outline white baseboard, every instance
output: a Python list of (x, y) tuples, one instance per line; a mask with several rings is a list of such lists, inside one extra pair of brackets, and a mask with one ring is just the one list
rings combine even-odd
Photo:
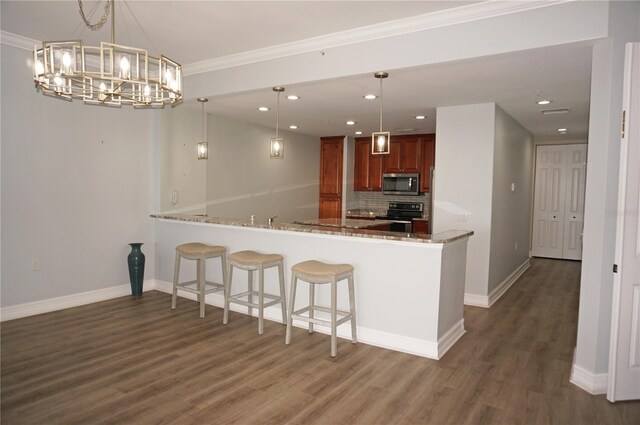
[(606, 373), (594, 374), (579, 366), (574, 362), (572, 368), (570, 382), (593, 395), (607, 394), (608, 374)]
[[(38, 301), (0, 308), (0, 321), (5, 321), (35, 315), (49, 312), (78, 306), (97, 302), (129, 295), (131, 294), (131, 288), (130, 284), (125, 284), (96, 290), (87, 292)], [(144, 281), (144, 291), (155, 289), (155, 280), (152, 279)]]
[(465, 293), (464, 298), (464, 304), (467, 305), (488, 308), (492, 306), (495, 302), (503, 296), (506, 292), (522, 275), (530, 266), (530, 259), (528, 258), (505, 279), (487, 296), (478, 295)]
[(484, 296), (466, 293), (464, 295), (464, 305), (474, 306), (478, 307), (489, 308), (489, 296)]
[(464, 326), (464, 319), (462, 319), (457, 323), (446, 333), (439, 339), (438, 344), (438, 360), (466, 333)]

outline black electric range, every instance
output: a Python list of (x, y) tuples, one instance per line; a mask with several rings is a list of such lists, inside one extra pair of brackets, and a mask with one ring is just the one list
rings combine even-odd
[(388, 207), (387, 214), (382, 216), (377, 216), (374, 218), (393, 221), (390, 230), (406, 233), (412, 233), (412, 220), (415, 218), (422, 218), (424, 210), (424, 203), (418, 202), (389, 202)]

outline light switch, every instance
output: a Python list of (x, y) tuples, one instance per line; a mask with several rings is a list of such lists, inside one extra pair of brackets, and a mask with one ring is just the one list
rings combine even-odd
[(514, 192), (515, 190), (515, 183), (511, 183), (511, 191)]

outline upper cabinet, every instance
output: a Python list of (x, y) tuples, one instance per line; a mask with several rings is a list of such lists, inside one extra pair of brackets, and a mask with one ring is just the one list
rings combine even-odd
[(382, 191), (382, 164), (383, 160), (381, 155), (371, 155), (371, 138), (369, 137), (355, 138), (354, 182), (354, 191)]
[(383, 173), (420, 173), (422, 143), (420, 135), (408, 135), (406, 136), (391, 136), (390, 153), (384, 156), (383, 163)]
[(391, 136), (390, 155), (371, 155), (371, 137), (365, 137), (355, 138), (354, 181), (354, 191), (382, 191), (382, 173), (420, 173), (420, 192), (430, 192), (432, 169), (435, 165), (435, 134), (425, 134), (421, 135)]
[(431, 184), (433, 169), (435, 166), (435, 134), (428, 134), (423, 136), (422, 137), (422, 159), (420, 167), (420, 192), (431, 192)]

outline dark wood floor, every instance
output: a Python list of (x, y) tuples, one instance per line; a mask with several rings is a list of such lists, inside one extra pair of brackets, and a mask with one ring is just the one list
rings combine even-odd
[(222, 326), (222, 310), (208, 305), (206, 319), (200, 319), (196, 302), (180, 299), (177, 311), (170, 310), (170, 295), (153, 291), (138, 298), (128, 297), (1, 323), (1, 420), (3, 424), (267, 424), (484, 424), (640, 424), (640, 402), (609, 403), (603, 396), (592, 396), (569, 383), (576, 330), (580, 264), (576, 262), (534, 259), (530, 270), (490, 309), (465, 307), (466, 334), (439, 362), (339, 339), (338, 358), (329, 357), (329, 336), (295, 329), (292, 346), (284, 346), (284, 326), (267, 321), (264, 336), (257, 336), (257, 319), (231, 313), (229, 325)]

